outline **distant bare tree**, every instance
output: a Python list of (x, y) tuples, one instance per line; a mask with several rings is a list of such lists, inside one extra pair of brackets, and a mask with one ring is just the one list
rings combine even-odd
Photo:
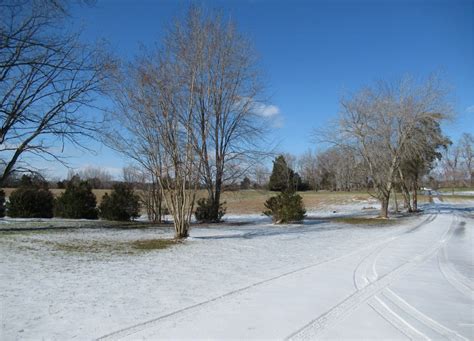
[(470, 186), (474, 186), (474, 136), (469, 133), (464, 133), (461, 137), (459, 144), (460, 152), (463, 160), (463, 164), (468, 177)]
[(326, 132), (326, 138), (341, 146), (350, 149), (362, 158), (366, 167), (367, 174), (374, 185), (375, 193), (373, 194), (381, 203), (381, 217), (388, 217), (388, 206), (391, 192), (403, 157), (408, 153), (414, 152), (413, 148), (409, 148), (410, 138), (420, 130), (420, 124), (429, 120), (440, 122), (450, 116), (452, 110), (446, 98), (447, 93), (438, 78), (432, 77), (420, 84), (407, 77), (399, 81), (391, 83), (382, 81), (371, 87), (364, 88), (352, 96), (341, 98), (341, 112), (337, 126), (330, 131)]
[(311, 150), (307, 150), (298, 160), (298, 170), (303, 180), (309, 183), (310, 189), (317, 190), (319, 185), (318, 168), (318, 163), (317, 154)]
[(461, 148), (456, 144), (452, 144), (444, 151), (443, 156), (443, 167), (445, 179), (447, 182), (451, 184), (453, 195), (454, 193), (454, 187), (459, 184), (459, 179), (462, 178), (462, 171), (460, 166), (461, 164)]
[(64, 161), (60, 156), (62, 148), (58, 148), (58, 143), (63, 146), (66, 141), (83, 147), (81, 137), (90, 138), (96, 127), (95, 120), (80, 112), (82, 107), (92, 107), (94, 95), (101, 90), (101, 82), (109, 65), (98, 51), (82, 46), (79, 42), (77, 35), (66, 33), (59, 27), (66, 14), (63, 1), (31, 0), (33, 1), (0, 2), (0, 140), (0, 184), (15, 171), (29, 171), (34, 168), (27, 161), (27, 156), (35, 155), (42, 158)]
[(110, 173), (110, 172), (100, 167), (88, 166), (79, 170), (77, 173), (81, 179), (88, 181), (93, 188), (111, 188), (113, 176)]
[(270, 175), (270, 171), (265, 167), (261, 165), (257, 164), (255, 166), (250, 169), (255, 180), (256, 185), (260, 188), (262, 188), (266, 185), (268, 184), (269, 179)]
[(142, 206), (145, 208), (148, 220), (154, 222), (161, 223), (164, 214), (163, 205), (163, 196), (156, 178), (155, 174), (137, 166), (130, 165), (123, 168), (123, 178), (125, 182), (133, 185), (139, 195)]

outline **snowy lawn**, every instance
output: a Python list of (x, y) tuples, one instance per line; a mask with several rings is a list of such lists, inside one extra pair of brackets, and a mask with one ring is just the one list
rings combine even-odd
[[(170, 228), (115, 229), (111, 228), (89, 228), (56, 230), (0, 232), (0, 264), (1, 340), (40, 338), (57, 339), (140, 338), (279, 338), (350, 337), (411, 337), (410, 330), (399, 321), (390, 321), (384, 308), (386, 297), (376, 295), (391, 295), (388, 286), (395, 295), (411, 298), (416, 290), (421, 297), (426, 290), (449, 297), (449, 311), (443, 314), (443, 306), (437, 306), (437, 313), (423, 300), (414, 298), (411, 307), (424, 316), (434, 316), (441, 327), (430, 322), (432, 328), (462, 338), (472, 338), (472, 264), (472, 206), (464, 205), (454, 215), (453, 206), (446, 204), (432, 205), (421, 215), (401, 219), (395, 224), (364, 224), (361, 216), (355, 224), (340, 212), (352, 212), (360, 215), (362, 202), (345, 210), (341, 208), (309, 213), (309, 218), (303, 225), (273, 226), (265, 216), (228, 216), (228, 224), (193, 228), (190, 239), (182, 243), (161, 242), (172, 237)], [(352, 334), (357, 329), (352, 314), (374, 328)], [(416, 324), (423, 320), (415, 313), (415, 323), (405, 317), (406, 323), (424, 335), (432, 336)], [(454, 311), (464, 315), (455, 326), (448, 316)], [(446, 277), (430, 262), (439, 259), (445, 268)], [(430, 278), (440, 284), (439, 288), (430, 284)], [(396, 314), (400, 316), (411, 310), (406, 308)], [(417, 267), (427, 267), (423, 272), (416, 273)], [(404, 284), (403, 278), (410, 278), (411, 285)], [(464, 230), (453, 230), (462, 224)], [(462, 288), (470, 297), (461, 295)]]

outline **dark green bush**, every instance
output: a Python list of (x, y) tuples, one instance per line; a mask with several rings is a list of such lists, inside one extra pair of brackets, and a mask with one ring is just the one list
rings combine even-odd
[(2, 190), (0, 190), (0, 218), (5, 216), (5, 192)]
[(65, 192), (64, 192), (55, 200), (55, 216), (59, 217), (75, 219), (98, 219), (98, 212), (96, 206), (97, 203), (96, 198), (89, 183), (85, 181), (69, 181), (66, 186)]
[(49, 218), (53, 217), (53, 208), (54, 198), (52, 193), (46, 188), (42, 188), (35, 186), (30, 187), (21, 187), (11, 193), (7, 207), (7, 213), (9, 217), (18, 218)]
[(205, 198), (200, 198), (197, 203), (197, 207), (195, 213), (196, 220), (199, 222), (219, 222), (225, 214), (226, 210), (224, 206), (225, 202), (223, 203), (219, 203), (219, 207), (217, 208), (211, 199)]
[(140, 200), (138, 195), (134, 194), (133, 189), (130, 185), (121, 183), (113, 184), (113, 190), (110, 195), (106, 194), (103, 196), (101, 204), (99, 207), (100, 217), (107, 220), (122, 221), (127, 221), (139, 217), (140, 206), (139, 201)]
[(283, 192), (275, 196), (270, 198), (265, 202), (265, 206), (267, 209), (264, 214), (272, 217), (273, 222), (279, 224), (283, 223), (298, 222), (303, 220), (305, 216), (306, 211), (305, 211), (301, 196), (297, 194), (289, 192)]

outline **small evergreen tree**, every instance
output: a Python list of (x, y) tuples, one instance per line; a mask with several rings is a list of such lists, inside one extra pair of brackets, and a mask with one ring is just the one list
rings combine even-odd
[(11, 193), (7, 207), (7, 215), (14, 218), (18, 217), (21, 218), (51, 218), (53, 215), (53, 207), (54, 199), (53, 194), (49, 190), (46, 182), (37, 178), (33, 178), (24, 174), (21, 180), (19, 188)]
[(206, 222), (212, 223), (213, 222), (219, 222), (225, 214), (226, 210), (224, 206), (225, 202), (219, 204), (219, 207), (217, 217), (213, 214), (213, 206), (211, 200), (207, 198), (202, 198), (197, 201), (197, 207), (195, 213), (196, 220), (201, 223)]
[(272, 217), (273, 222), (279, 224), (283, 224), (293, 222), (299, 222), (303, 220), (306, 212), (302, 201), (302, 197), (298, 194), (287, 191), (281, 193), (274, 197), (269, 198), (265, 203), (266, 211), (264, 211), (264, 214)]
[(100, 217), (107, 220), (122, 221), (127, 221), (139, 217), (140, 206), (139, 201), (140, 200), (139, 196), (134, 193), (132, 186), (124, 183), (117, 183), (113, 185), (113, 190), (110, 195), (106, 194), (103, 196), (102, 201), (99, 207)]
[(65, 191), (55, 200), (55, 216), (74, 219), (98, 219), (98, 214), (96, 206), (97, 204), (96, 198), (92, 191), (90, 184), (86, 181), (81, 181), (69, 181), (66, 185)]
[(5, 193), (4, 191), (0, 189), (0, 218), (5, 216)]
[(288, 165), (283, 155), (279, 155), (273, 162), (273, 167), (269, 182), (269, 189), (272, 191), (279, 191), (284, 192), (288, 191), (292, 192), (296, 191), (301, 184), (301, 180), (300, 176), (291, 169)]
[(251, 180), (247, 177), (246, 177), (241, 181), (240, 185), (240, 189), (245, 190), (249, 189), (251, 185)]

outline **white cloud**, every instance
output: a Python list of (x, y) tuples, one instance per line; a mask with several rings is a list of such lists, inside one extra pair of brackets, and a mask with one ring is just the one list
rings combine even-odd
[(468, 113), (474, 113), (474, 105), (472, 105), (468, 107), (466, 109), (467, 114)]
[(280, 109), (275, 105), (269, 105), (258, 103), (256, 103), (254, 107), (254, 111), (257, 115), (268, 118), (273, 117), (274, 117), (280, 114)]

